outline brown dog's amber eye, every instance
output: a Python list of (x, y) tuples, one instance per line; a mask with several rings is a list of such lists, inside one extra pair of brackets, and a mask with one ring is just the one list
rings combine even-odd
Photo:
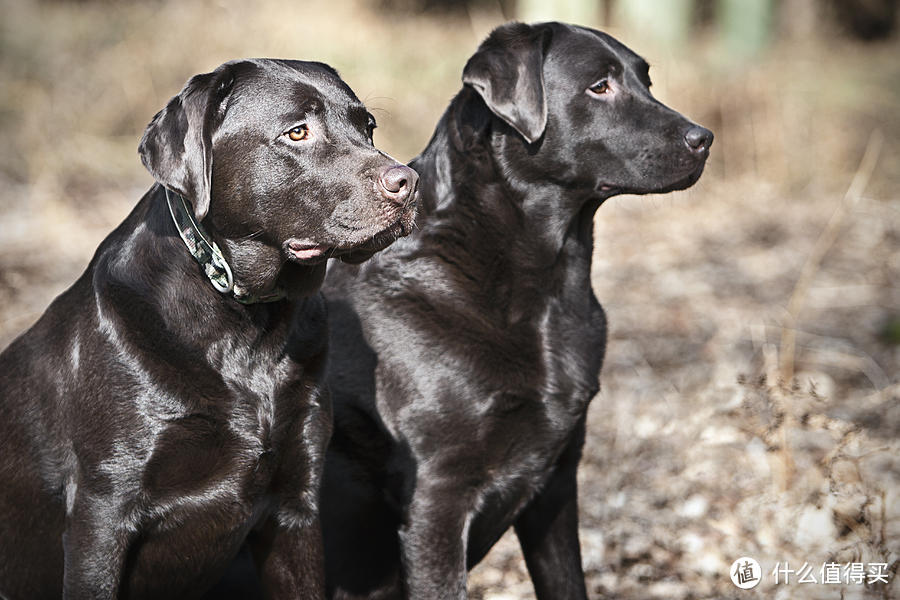
[(306, 125), (302, 125), (289, 130), (286, 134), (291, 140), (296, 142), (305, 140), (309, 138), (309, 130)]
[(601, 80), (590, 87), (589, 90), (595, 94), (599, 94), (598, 95), (607, 93), (609, 90), (609, 86), (606, 80)]

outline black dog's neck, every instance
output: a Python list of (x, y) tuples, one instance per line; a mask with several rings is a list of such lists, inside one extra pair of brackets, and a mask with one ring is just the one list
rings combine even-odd
[(593, 215), (602, 202), (592, 191), (567, 187), (565, 183), (528, 179), (501, 161), (505, 145), (525, 143), (511, 129), (494, 117), (474, 91), (464, 88), (453, 100), (438, 125), (428, 146), (412, 165), (420, 172), (423, 183), (419, 225), (424, 231), (435, 220), (444, 225), (460, 224), (456, 232), (467, 237), (469, 249), (487, 245), (506, 253), (517, 252), (529, 257), (525, 263), (538, 270), (551, 269), (561, 261), (576, 255), (582, 260), (587, 257), (587, 271), (593, 247)]

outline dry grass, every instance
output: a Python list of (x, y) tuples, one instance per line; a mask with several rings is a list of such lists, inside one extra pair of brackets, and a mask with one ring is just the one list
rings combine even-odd
[[(611, 329), (602, 392), (592, 405), (581, 481), (582, 541), (591, 597), (648, 598), (900, 598), (900, 586), (773, 585), (770, 577), (754, 591), (740, 593), (727, 579), (727, 566), (740, 555), (755, 556), (769, 573), (776, 562), (887, 562), (896, 574), (900, 549), (900, 67), (897, 43), (863, 47), (832, 36), (782, 43), (751, 64), (728, 63), (710, 37), (675, 52), (653, 47), (638, 31), (612, 31), (651, 60), (657, 96), (717, 132), (708, 172), (689, 192), (657, 197), (620, 197), (601, 208), (596, 219), (595, 291), (607, 310)], [(38, 3), (3, 0), (0, 48), (0, 346), (25, 329), (83, 269), (97, 244), (151, 184), (134, 151), (144, 125), (189, 76), (239, 56), (280, 56), (322, 60), (336, 66), (380, 119), (376, 142), (401, 160), (422, 149), (440, 112), (456, 89), (464, 60), (500, 14), (429, 18), (382, 12), (366, 2), (253, 3), (252, 10), (237, 2), (123, 2)], [(475, 598), (533, 598), (515, 540), (508, 535), (472, 574), (470, 588)], [(866, 182), (847, 193), (873, 132), (883, 140)]]

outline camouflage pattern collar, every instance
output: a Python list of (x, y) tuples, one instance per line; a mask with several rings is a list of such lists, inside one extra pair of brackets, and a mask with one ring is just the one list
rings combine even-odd
[(191, 211), (183, 197), (164, 188), (166, 199), (170, 214), (180, 236), (191, 254), (201, 267), (214, 288), (222, 294), (231, 294), (234, 299), (243, 304), (250, 304), (272, 302), (284, 299), (287, 295), (279, 288), (272, 293), (261, 296), (254, 296), (234, 282), (233, 273), (217, 244), (208, 236), (199, 223), (195, 222)]

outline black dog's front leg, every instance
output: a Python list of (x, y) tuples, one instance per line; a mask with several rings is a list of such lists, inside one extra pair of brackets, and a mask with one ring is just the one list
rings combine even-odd
[(422, 599), (437, 600), (465, 600), (467, 596), (466, 544), (467, 530), (467, 512), (458, 489), (420, 484), (416, 490), (409, 508), (407, 525), (400, 530), (407, 599), (413, 600)]
[(256, 536), (250, 540), (250, 546), (257, 564), (265, 597), (272, 600), (291, 599), (318, 600), (324, 598), (324, 561), (320, 526), (317, 518), (304, 518), (298, 521), (294, 516), (272, 515)]
[(587, 598), (581, 559), (578, 530), (577, 485), (576, 473), (583, 439), (583, 423), (582, 432), (574, 436), (559, 461), (553, 474), (540, 494), (534, 498), (516, 520), (514, 527), (522, 549), (538, 600), (583, 600)]
[(105, 499), (92, 498), (86, 495), (76, 495), (72, 508), (66, 518), (66, 524), (63, 536), (64, 562), (63, 600), (112, 600), (118, 596), (124, 564), (131, 536), (124, 525), (123, 515), (118, 504)]

